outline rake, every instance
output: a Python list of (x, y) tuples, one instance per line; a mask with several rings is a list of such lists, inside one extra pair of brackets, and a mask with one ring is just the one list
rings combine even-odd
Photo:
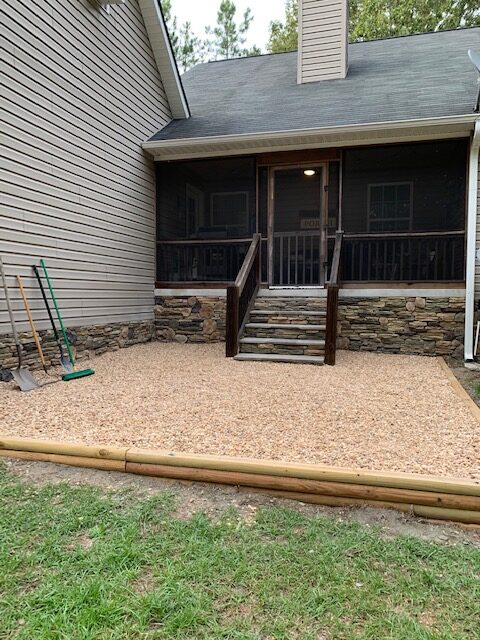
[[(43, 270), (54, 306), (65, 344), (68, 354), (69, 359), (73, 369), (75, 368), (75, 363), (66, 330), (65, 329), (57, 302), (45, 263), (41, 258), (40, 263)], [(90, 368), (78, 371), (73, 370), (72, 372), (64, 374), (62, 378), (65, 381), (69, 381), (75, 379), (93, 375), (95, 372)]]

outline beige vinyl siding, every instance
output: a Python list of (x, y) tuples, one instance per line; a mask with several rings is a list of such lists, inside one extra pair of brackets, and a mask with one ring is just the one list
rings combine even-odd
[[(38, 328), (47, 328), (46, 315), (31, 267), (43, 257), (47, 264), (68, 326), (74, 326), (149, 319), (153, 317), (155, 258), (154, 166), (141, 149), (141, 143), (171, 120), (171, 113), (137, 0), (128, 0), (124, 5), (112, 6), (110, 14), (86, 0), (3, 0), (1, 7), (2, 90), (4, 101), (0, 117), (2, 140), (0, 148), (0, 246), (16, 317), (27, 328), (23, 305), (15, 281), (16, 273), (23, 277)], [(4, 299), (0, 295), (0, 333), (11, 332)]]
[(347, 64), (348, 13), (347, 0), (299, 0), (299, 33), (298, 56), (298, 83), (302, 83), (339, 78), (344, 78), (346, 74)]

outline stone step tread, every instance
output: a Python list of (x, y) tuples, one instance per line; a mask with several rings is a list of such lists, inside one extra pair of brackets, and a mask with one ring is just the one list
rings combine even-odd
[(251, 315), (270, 315), (291, 317), (292, 316), (303, 316), (307, 317), (324, 316), (326, 315), (326, 310), (313, 311), (300, 309), (296, 310), (266, 309), (258, 309), (254, 307), (252, 310)]
[(277, 329), (299, 330), (318, 331), (323, 331), (326, 329), (326, 325), (310, 324), (304, 324), (282, 323), (265, 323), (249, 322), (245, 324), (245, 328), (250, 329), (266, 329), (270, 330)]
[(240, 338), (240, 343), (245, 344), (276, 344), (280, 345), (303, 346), (313, 346), (324, 347), (325, 343), (325, 340), (303, 339), (279, 338), (274, 337), (262, 338), (250, 337)]
[(324, 365), (324, 356), (291, 355), (287, 354), (277, 354), (267, 353), (263, 354), (257, 353), (248, 353), (242, 352), (233, 357), (234, 359), (240, 361), (268, 361), (273, 362), (296, 363), (305, 364)]

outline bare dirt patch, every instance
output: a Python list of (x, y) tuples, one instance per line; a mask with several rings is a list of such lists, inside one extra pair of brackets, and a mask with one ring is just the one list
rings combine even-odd
[(48, 386), (26, 394), (19, 393), (11, 382), (0, 386), (0, 419), (2, 434), (77, 442), (167, 449), (179, 452), (207, 453), (326, 464), (340, 466), (441, 475), (480, 479), (480, 425), (454, 391), (436, 359), (368, 353), (340, 352), (335, 368), (266, 363), (240, 363), (224, 357), (224, 345), (186, 345), (151, 343), (102, 355), (90, 362), (97, 372), (94, 376), (71, 382)]
[[(233, 508), (244, 523), (250, 523), (260, 508), (272, 506), (281, 506), (296, 510), (307, 516), (323, 515), (336, 518), (340, 521), (354, 521), (369, 527), (378, 528), (384, 537), (409, 536), (426, 541), (447, 545), (470, 544), (480, 548), (480, 527), (424, 520), (393, 510), (378, 509), (371, 507), (342, 507), (334, 508), (274, 498), (267, 495), (240, 490), (236, 487), (202, 483), (183, 482), (149, 477), (79, 468), (49, 463), (14, 460), (5, 460), (8, 471), (32, 484), (42, 486), (49, 484), (67, 483), (79, 486), (85, 485), (98, 487), (118, 495), (118, 502), (166, 493), (173, 495), (175, 500), (175, 518), (188, 519), (197, 513), (202, 513), (216, 521)], [(148, 587), (149, 571), (139, 578), (138, 588)]]

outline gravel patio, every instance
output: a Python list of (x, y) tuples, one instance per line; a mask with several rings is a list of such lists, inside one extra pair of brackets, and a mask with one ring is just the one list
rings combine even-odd
[(72, 382), (53, 384), (23, 395), (10, 383), (0, 385), (0, 433), (9, 436), (31, 437), (86, 443), (159, 448), (180, 452), (207, 453), (326, 464), (336, 466), (443, 475), (480, 480), (480, 424), (453, 390), (437, 359), (340, 351), (336, 367), (257, 363), (240, 363), (224, 357), (224, 345), (189, 345), (150, 343), (91, 358), (89, 364), (97, 371), (94, 376)]

